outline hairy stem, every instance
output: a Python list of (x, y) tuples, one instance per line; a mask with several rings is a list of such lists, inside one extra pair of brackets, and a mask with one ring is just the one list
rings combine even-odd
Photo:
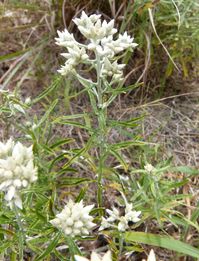
[(121, 232), (120, 234), (119, 232), (119, 254), (121, 255), (122, 254), (124, 241), (124, 237)]
[(18, 227), (19, 229), (19, 233), (18, 231), (19, 235), (19, 261), (23, 261), (24, 260), (23, 258), (24, 242), (24, 238), (25, 234), (24, 233), (23, 226), (20, 214), (17, 207), (16, 208), (15, 204), (12, 204), (15, 206), (13, 206), (15, 214)]
[(97, 115), (98, 121), (98, 127), (99, 135), (98, 139), (99, 149), (99, 154), (98, 179), (98, 189), (97, 193), (98, 207), (102, 207), (103, 200), (102, 196), (103, 192), (102, 184), (103, 172), (105, 163), (106, 141), (106, 110), (103, 106), (103, 91), (102, 87), (101, 70), (101, 63), (99, 55), (96, 53), (97, 66), (96, 71), (97, 69), (97, 82), (98, 102), (98, 111)]
[(106, 144), (106, 113), (104, 109), (99, 109), (98, 118), (99, 137), (99, 141), (98, 139), (99, 145), (99, 157), (98, 176), (98, 191), (97, 195), (98, 199), (98, 206), (101, 207), (102, 207), (103, 203), (102, 196), (103, 191), (102, 187), (102, 183), (103, 173), (105, 162)]

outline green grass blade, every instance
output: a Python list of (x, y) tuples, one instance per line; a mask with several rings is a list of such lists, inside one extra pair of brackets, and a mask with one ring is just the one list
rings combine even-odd
[(48, 118), (50, 114), (54, 109), (58, 102), (58, 99), (54, 100), (48, 109), (42, 117), (37, 125), (37, 128), (41, 126)]
[[(75, 255), (81, 255), (81, 251), (80, 250), (74, 241), (71, 237), (65, 237), (67, 244), (69, 248), (70, 253), (72, 256), (73, 257)], [(75, 258), (71, 259), (74, 260), (74, 259)]]
[(188, 166), (176, 166), (178, 167), (174, 167), (170, 170), (172, 171), (179, 172), (183, 172), (181, 173), (187, 174), (192, 176), (197, 175), (199, 174), (199, 170), (197, 169), (192, 168)]
[(59, 76), (58, 78), (57, 76), (50, 86), (46, 89), (34, 99), (33, 98), (32, 104), (35, 104), (36, 103), (47, 96), (50, 93), (61, 85), (61, 81), (63, 80), (62, 77)]
[(65, 178), (61, 179), (60, 184), (59, 182), (58, 187), (62, 187), (71, 186), (77, 185), (87, 182), (85, 183), (92, 182), (92, 180), (88, 178), (78, 178), (68, 177), (70, 178)]
[(166, 248), (170, 250), (174, 251), (197, 258), (199, 258), (199, 249), (196, 248), (183, 242), (173, 239), (170, 237), (162, 236), (149, 233), (139, 232), (126, 232), (125, 235), (125, 240), (129, 242), (133, 242), (146, 244), (154, 246)]
[(21, 56), (26, 53), (30, 51), (32, 49), (28, 48), (27, 49), (18, 51), (4, 55), (3, 54), (0, 58), (0, 62), (7, 61), (11, 60), (17, 57)]
[(44, 260), (45, 260), (46, 257), (51, 253), (58, 243), (59, 240), (61, 236), (61, 232), (59, 232), (51, 241), (47, 248), (45, 250), (39, 257), (35, 259), (35, 261)]
[(128, 165), (126, 161), (123, 157), (121, 153), (114, 150), (110, 150), (109, 152), (118, 160), (126, 172), (128, 169)]

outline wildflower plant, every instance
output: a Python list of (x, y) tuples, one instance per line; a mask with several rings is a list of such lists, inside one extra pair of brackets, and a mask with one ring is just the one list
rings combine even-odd
[(120, 232), (124, 232), (129, 229), (129, 222), (131, 222), (136, 223), (140, 221), (141, 219), (140, 220), (141, 211), (136, 211), (133, 209), (133, 205), (132, 203), (128, 203), (124, 195), (123, 196), (125, 203), (125, 207), (124, 214), (121, 214), (119, 210), (117, 208), (113, 207), (112, 210), (108, 209), (106, 209), (107, 214), (109, 215), (108, 218), (106, 218), (102, 217), (102, 221), (99, 230), (101, 230), (109, 228), (115, 228)]
[[(0, 259), (22, 260), (26, 257), (23, 252), (30, 253), (34, 260), (64, 260), (89, 261), (83, 256), (83, 252), (88, 250), (86, 240), (97, 240), (91, 243), (91, 247), (98, 246), (98, 236), (102, 234), (108, 244), (92, 251), (90, 261), (109, 261), (122, 259), (136, 252), (142, 252), (143, 248), (138, 244), (146, 244), (163, 247), (198, 258), (199, 254), (197, 249), (189, 245), (171, 238), (138, 231), (138, 226), (144, 221), (148, 231), (148, 218), (155, 218), (161, 225), (168, 220), (177, 227), (184, 228), (186, 237), (190, 227), (198, 230), (198, 224), (191, 218), (188, 223), (182, 214), (173, 208), (179, 206), (178, 200), (182, 206), (185, 195), (173, 195), (173, 188), (179, 188), (189, 180), (171, 182), (162, 178), (165, 172), (170, 168), (169, 162), (162, 165), (155, 164), (154, 168), (146, 159), (139, 164), (136, 160), (135, 168), (123, 150), (128, 148), (127, 152), (132, 155), (131, 146), (145, 145), (132, 130), (140, 118), (126, 120), (110, 118), (108, 107), (119, 95), (134, 89), (138, 85), (125, 86), (126, 77), (124, 72), (126, 59), (137, 45), (132, 37), (125, 32), (119, 34), (114, 25), (114, 19), (108, 22), (101, 19), (101, 15), (95, 14), (89, 16), (83, 11), (81, 16), (73, 20), (84, 39), (81, 43), (77, 41), (75, 36), (66, 29), (57, 33), (56, 42), (60, 47), (65, 48), (62, 54), (65, 62), (58, 71), (62, 76), (56, 77), (52, 84), (34, 99), (28, 99), (24, 103), (7, 91), (0, 91), (0, 97), (2, 104), (0, 110), (1, 115), (10, 117), (19, 112), (24, 114), (25, 121), (20, 126), (19, 131), (25, 133), (27, 139), (31, 140), (34, 145), (34, 150), (37, 154), (40, 173), (37, 186), (29, 187), (38, 179), (38, 171), (34, 164), (32, 146), (27, 147), (19, 142), (16, 143), (11, 139), (4, 143), (0, 141), (0, 190), (9, 208), (4, 208), (0, 216), (1, 227), (1, 239)], [(47, 108), (47, 104), (43, 103), (45, 108), (43, 115), (28, 115), (27, 108), (45, 98), (46, 103), (53, 101), (48, 97), (63, 82), (65, 77), (77, 79), (83, 87), (80, 93), (87, 93), (92, 109), (81, 114), (63, 115), (62, 111), (55, 108), (61, 100), (59, 96)], [(71, 148), (69, 144), (74, 141), (70, 137), (58, 138), (54, 130), (54, 124), (64, 124), (83, 129), (86, 133), (83, 148)], [(117, 207), (109, 201), (105, 203), (103, 199), (109, 195), (108, 187), (119, 190), (123, 198), (123, 203), (118, 199), (119, 206)], [(59, 213), (54, 212), (57, 200), (59, 207), (63, 205), (62, 199), (68, 198), (72, 195), (75, 200), (68, 200), (65, 206)], [(84, 170), (84, 177), (72, 176), (77, 172), (76, 168)], [(84, 204), (90, 191), (94, 194), (88, 199), (95, 203), (91, 205)], [(113, 133), (122, 134), (122, 140), (111, 138)], [(22, 204), (22, 192), (26, 189), (26, 204)], [(148, 260), (155, 260), (155, 253), (151, 250)], [(78, 184), (80, 191), (70, 188)], [(62, 112), (61, 116), (57, 117), (57, 111)], [(193, 212), (193, 218), (197, 219), (197, 214)], [(96, 198), (94, 197), (97, 182), (97, 189)], [(86, 176), (88, 170), (92, 176)], [(112, 250), (102, 254), (97, 254), (108, 250)], [(125, 195), (129, 198), (128, 202)], [(5, 256), (1, 255), (4, 251)]]
[[(77, 26), (82, 35), (85, 37), (87, 44), (83, 44), (76, 41), (73, 35), (66, 28), (63, 32), (58, 31), (58, 38), (56, 38), (56, 44), (65, 48), (67, 52), (61, 54), (66, 60), (64, 65), (62, 65), (58, 72), (65, 76), (73, 75), (83, 85), (89, 96), (94, 115), (98, 122), (97, 130), (94, 135), (91, 129), (90, 130), (91, 138), (94, 138), (93, 146), (97, 147), (99, 150), (98, 157), (98, 167), (97, 171), (98, 187), (98, 191), (97, 195), (98, 201), (98, 206), (102, 207), (102, 186), (103, 170), (105, 167), (105, 161), (110, 151), (119, 158), (118, 153), (109, 147), (107, 138), (111, 125), (108, 126), (107, 111), (108, 107), (118, 95), (124, 91), (121, 87), (123, 83), (123, 70), (126, 65), (121, 62), (125, 51), (131, 51), (138, 45), (134, 42), (134, 38), (130, 37), (126, 32), (116, 37), (117, 30), (114, 26), (114, 19), (109, 22), (101, 20), (101, 15), (93, 15), (87, 16), (85, 12), (82, 12), (81, 17), (73, 19), (73, 21)], [(96, 78), (91, 80), (88, 74), (88, 79), (84, 77), (85, 73), (90, 69), (95, 71)], [(82, 64), (81, 71), (80, 68), (80, 64)]]
[(22, 261), (23, 259), (24, 238), (25, 236), (23, 228), (23, 223), (20, 211), (18, 210), (23, 208), (21, 193), (23, 189), (27, 189), (33, 183), (37, 181), (38, 175), (37, 168), (34, 164), (34, 157), (33, 153), (32, 146), (27, 147), (19, 142), (16, 143), (10, 138), (6, 143), (0, 142), (0, 192), (3, 192), (5, 194), (4, 198), (10, 208), (15, 214), (15, 215), (19, 230), (18, 232), (19, 238), (18, 236), (19, 246), (19, 260)]

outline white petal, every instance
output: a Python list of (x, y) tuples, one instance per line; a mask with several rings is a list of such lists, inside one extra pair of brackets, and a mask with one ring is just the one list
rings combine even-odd
[(121, 231), (125, 231), (128, 227), (128, 222), (125, 217), (121, 217), (120, 222), (118, 224), (118, 230)]
[(60, 224), (60, 222), (58, 218), (56, 218), (54, 219), (50, 221), (49, 221), (52, 225), (56, 227), (56, 226)]
[(22, 201), (20, 197), (19, 196), (15, 198), (14, 202), (17, 207), (21, 209), (23, 208), (22, 203)]
[(66, 227), (68, 228), (65, 228), (64, 233), (67, 235), (71, 235), (73, 231), (72, 230), (70, 227)]
[(13, 196), (14, 198), (15, 192), (15, 187), (14, 186), (10, 186), (7, 193), (5, 197), (5, 200), (9, 201), (12, 200)]
[(25, 150), (24, 149), (23, 145), (19, 142), (18, 141), (14, 147), (12, 154), (12, 156), (17, 162), (22, 163), (24, 155)]
[(6, 172), (5, 170), (5, 175), (6, 179), (8, 179), (12, 178), (13, 174), (13, 172), (9, 170), (7, 170)]
[(88, 261), (90, 260), (86, 258), (81, 256), (76, 255), (74, 256), (76, 261)]
[(89, 205), (85, 207), (84, 206), (84, 211), (88, 213), (94, 208), (94, 203), (93, 205)]
[(152, 249), (149, 254), (147, 261), (156, 261), (156, 259), (155, 254), (153, 249)]
[(81, 230), (77, 229), (74, 229), (73, 232), (74, 235), (80, 235), (81, 234)]
[(28, 185), (27, 179), (26, 181), (25, 178), (22, 182), (23, 187), (27, 187)]
[(95, 252), (92, 252), (91, 257), (91, 261), (101, 261), (101, 259), (99, 255)]
[(109, 251), (103, 256), (102, 261), (112, 261), (111, 251)]
[(74, 221), (72, 218), (68, 218), (66, 221), (66, 225), (71, 226), (73, 225)]
[(74, 225), (75, 228), (80, 228), (84, 226), (83, 222), (79, 220), (80, 221), (77, 221)]
[(5, 181), (1, 183), (0, 186), (0, 192), (2, 190), (3, 191), (7, 188), (6, 181)]
[(84, 228), (82, 229), (81, 230), (82, 234), (84, 235), (88, 235), (89, 233), (88, 229)]
[(16, 187), (21, 187), (22, 183), (20, 179), (16, 179), (13, 181), (13, 185)]

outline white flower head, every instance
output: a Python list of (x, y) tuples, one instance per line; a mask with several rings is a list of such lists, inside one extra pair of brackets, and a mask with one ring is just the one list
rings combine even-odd
[[(121, 34), (117, 37), (115, 37), (117, 30), (114, 26), (114, 19), (108, 22), (101, 19), (101, 15), (94, 14), (89, 16), (83, 11), (80, 17), (72, 20), (77, 26), (82, 35), (86, 38), (88, 42), (86, 46), (76, 41), (73, 34), (69, 33), (67, 29), (62, 32), (58, 31), (58, 38), (55, 38), (57, 44), (66, 48), (67, 49), (67, 53), (62, 54), (67, 60), (58, 72), (65, 76), (66, 74), (77, 72), (73, 69), (81, 63), (90, 64), (96, 69), (96, 62), (99, 58), (100, 60), (102, 70), (101, 73), (102, 78), (111, 77), (111, 83), (119, 82), (123, 77), (123, 71), (124, 65), (117, 62), (118, 58), (114, 56), (127, 49), (131, 49), (137, 46), (137, 44), (133, 42), (134, 38), (130, 37), (127, 33)], [(91, 58), (93, 58), (93, 52), (94, 52), (96, 59), (90, 59), (89, 56), (91, 53)]]
[(62, 46), (68, 48), (68, 47), (72, 47), (77, 44), (79, 43), (75, 40), (75, 39), (73, 35), (74, 34), (69, 33), (67, 29), (66, 28), (63, 32), (57, 31), (59, 37), (54, 39), (56, 40), (56, 43), (57, 45)]
[(71, 200), (69, 200), (62, 211), (58, 214), (57, 214), (55, 219), (51, 220), (50, 223), (57, 228), (61, 230), (65, 233), (65, 235), (74, 237), (75, 236), (88, 235), (90, 230), (95, 226), (95, 223), (91, 222), (93, 221), (93, 217), (89, 214), (92, 209), (93, 209), (94, 205), (90, 205), (85, 207), (84, 208), (83, 201), (81, 201), (78, 203), (76, 203)]
[(87, 56), (86, 51), (84, 47), (82, 47), (74, 46), (73, 48), (69, 47), (68, 48), (68, 53), (62, 53), (61, 55), (67, 59), (64, 66), (61, 66), (61, 69), (58, 70), (59, 73), (63, 75), (67, 75), (68, 73), (73, 72), (75, 71), (75, 67), (80, 63), (87, 60), (88, 58), (88, 54)]
[(37, 169), (34, 165), (34, 157), (32, 149), (32, 146), (28, 147), (25, 146), (19, 142), (15, 143), (11, 138), (5, 143), (0, 142), (0, 191), (6, 192), (5, 199), (8, 203), (8, 204), (12, 209), (13, 204), (22, 209), (22, 202), (20, 194), (21, 190), (37, 180)]
[(59, 70), (57, 70), (60, 74), (64, 76), (65, 75), (66, 75), (71, 72), (74, 71), (74, 66), (73, 65), (69, 63), (65, 63), (65, 64), (64, 66), (63, 64)]
[(116, 81), (114, 80), (118, 81), (123, 79), (123, 71), (122, 71), (125, 66), (125, 64), (118, 64), (117, 61), (114, 61), (112, 64), (110, 61), (107, 57), (105, 58), (104, 59), (104, 64), (101, 74), (102, 72), (102, 77), (105, 76), (113, 77), (112, 78), (113, 81)]
[(123, 215), (114, 207), (113, 206), (113, 210), (106, 210), (106, 212), (110, 215), (106, 218), (102, 218), (101, 226), (100, 226), (99, 230), (101, 230), (112, 227), (117, 229), (122, 232), (126, 231), (129, 227), (129, 222), (138, 223), (140, 220), (139, 216), (141, 215), (141, 211), (137, 211), (133, 210), (133, 205), (128, 203), (125, 199), (125, 212)]
[(87, 16), (85, 12), (83, 11), (80, 18), (77, 18), (73, 19), (74, 22), (77, 26), (79, 30), (87, 39), (91, 39), (95, 41), (96, 41), (100, 40), (109, 35), (112, 35), (116, 33), (117, 31), (118, 30), (114, 28), (114, 20), (111, 20), (108, 24), (104, 19), (103, 23), (100, 18), (102, 16), (100, 15), (95, 15)]
[(117, 227), (119, 231), (123, 232), (127, 230), (125, 229), (128, 229), (128, 221), (126, 217), (125, 216), (121, 216), (119, 219), (119, 222)]
[(150, 173), (154, 171), (155, 169), (151, 164), (147, 163), (144, 167), (145, 170)]
[(67, 48), (67, 53), (60, 54), (63, 56), (67, 59), (64, 66), (61, 66), (61, 69), (58, 70), (59, 73), (63, 75), (67, 75), (68, 73), (72, 73), (75, 71), (74, 69), (79, 63), (87, 61), (88, 57), (88, 56), (86, 53), (86, 49), (79, 44), (75, 39), (73, 35), (74, 34), (69, 33), (67, 29), (66, 29), (62, 32), (58, 31), (57, 30), (59, 38), (55, 38), (57, 46), (58, 45)]
[(93, 251), (91, 255), (91, 259), (87, 259), (87, 258), (81, 256), (75, 255), (75, 260), (78, 261), (112, 261), (111, 251), (109, 251), (102, 256)]

